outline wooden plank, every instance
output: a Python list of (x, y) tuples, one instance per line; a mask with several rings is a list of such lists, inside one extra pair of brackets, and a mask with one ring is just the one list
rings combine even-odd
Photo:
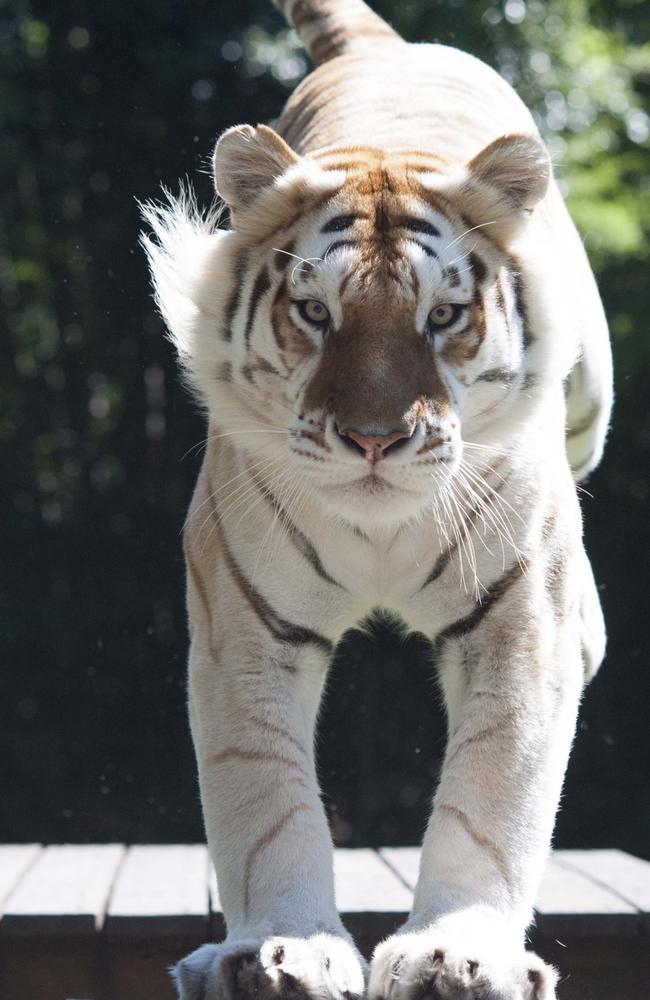
[(119, 845), (61, 845), (46, 847), (6, 900), (4, 915), (0, 925), (0, 934), (76, 935), (93, 935), (103, 924), (110, 889), (124, 854), (124, 848)]
[[(409, 911), (413, 895), (404, 884), (372, 849), (336, 849), (334, 857), (335, 890), (339, 911), (345, 916), (384, 914), (403, 916)], [(212, 921), (212, 935), (216, 940), (225, 934), (225, 924), (214, 870), (210, 862), (209, 886), (210, 910)]]
[(115, 1000), (140, 1000), (151, 997), (161, 1000), (174, 1000), (176, 993), (167, 970), (171, 965), (209, 940), (209, 899), (208, 854), (205, 845), (142, 846), (130, 848), (113, 892), (106, 921), (105, 941), (109, 972), (106, 996)]
[(389, 847), (380, 849), (379, 853), (382, 858), (412, 892), (415, 890), (418, 877), (421, 852), (420, 847), (405, 847), (401, 848)]
[(345, 925), (355, 937), (362, 952), (367, 956), (377, 940), (393, 932), (404, 920), (410, 908), (412, 895), (402, 882), (373, 849), (337, 849), (334, 855), (334, 867), (335, 889), (338, 908)]
[[(196, 933), (210, 920), (213, 937), (223, 936), (223, 918), (214, 874), (204, 845), (130, 848), (118, 874), (117, 870), (124, 850), (116, 845), (67, 845), (42, 849), (35, 845), (8, 845), (0, 847), (0, 905), (4, 896), (6, 916), (1, 925), (2, 933), (89, 933), (101, 926), (112, 881), (117, 876), (107, 918), (113, 934), (139, 927), (153, 934)], [(650, 927), (650, 863), (615, 850), (557, 851), (549, 864), (538, 898), (539, 927), (542, 932), (632, 934), (642, 925)], [(401, 917), (408, 912), (418, 872), (420, 848), (382, 848), (378, 853), (368, 849), (340, 849), (335, 852), (335, 874), (338, 903), (342, 913), (356, 918), (389, 915)]]
[[(642, 876), (648, 879), (646, 884), (650, 890), (650, 865), (619, 852), (573, 851), (555, 853), (548, 865), (536, 900), (537, 924), (540, 932), (550, 934), (585, 934), (589, 933), (624, 934), (636, 934), (641, 919), (637, 910), (639, 903), (646, 901), (641, 892)], [(417, 881), (420, 853), (420, 848), (382, 848), (379, 853), (406, 885), (414, 889)], [(605, 864), (609, 865), (610, 876), (601, 880), (603, 884), (597, 884), (591, 874), (600, 864), (601, 875)], [(625, 893), (623, 886), (624, 877), (629, 891)], [(602, 859), (597, 856), (602, 853), (608, 857)], [(617, 875), (620, 887), (615, 889)], [(615, 860), (611, 854), (619, 855)]]
[(208, 884), (208, 854), (205, 845), (165, 845), (161, 846), (134, 846), (129, 849), (114, 886), (107, 913), (106, 932), (109, 936), (205, 935), (207, 928), (209, 913)]
[(359, 848), (355, 849), (337, 849), (334, 854), (334, 874), (337, 905), (343, 921), (355, 938), (362, 953), (368, 958), (377, 941), (395, 931), (405, 919), (411, 907), (412, 894), (375, 850)]
[(537, 913), (536, 925), (540, 933), (551, 935), (585, 935), (589, 934), (632, 935), (638, 932), (640, 925), (640, 916), (637, 909), (619, 895), (580, 872), (564, 864), (554, 856), (548, 862), (538, 894), (535, 906)]
[(410, 910), (412, 894), (375, 851), (367, 848), (339, 849), (335, 852), (334, 863), (335, 890), (338, 908), (342, 914), (375, 913), (385, 913), (406, 914)]
[(36, 860), (41, 851), (40, 845), (34, 844), (26, 844), (24, 845), (0, 845), (0, 920), (3, 912), (5, 900), (16, 886), (21, 878)]
[[(338, 908), (344, 918), (366, 916), (372, 919), (375, 915), (393, 917), (403, 917), (410, 909), (412, 894), (402, 881), (373, 849), (340, 849), (335, 850), (334, 861), (335, 889)], [(214, 870), (210, 864), (210, 876), (209, 887), (213, 937), (218, 940), (225, 934), (225, 925)]]
[[(110, 886), (110, 877), (102, 887), (100, 876), (104, 863), (116, 870), (120, 858), (109, 858), (105, 849), (98, 858), (97, 849), (82, 849), (81, 860), (77, 848), (44, 850), (27, 845), (27, 854), (22, 846), (13, 857), (33, 858), (6, 903), (18, 910), (0, 923), (0, 997), (15, 1000), (33, 1000), (67, 996), (71, 993), (79, 997), (101, 997), (102, 967), (98, 945), (100, 938), (94, 928), (102, 921)], [(8, 871), (1, 859), (7, 857), (6, 848), (0, 848), (0, 870), (4, 881)], [(72, 850), (76, 860), (72, 864), (69, 855)], [(55, 908), (55, 915), (42, 910)]]
[(581, 872), (594, 882), (606, 887), (623, 898), (641, 912), (643, 928), (650, 931), (650, 862), (638, 858), (616, 849), (581, 850), (559, 851), (555, 853), (555, 858), (561, 865)]

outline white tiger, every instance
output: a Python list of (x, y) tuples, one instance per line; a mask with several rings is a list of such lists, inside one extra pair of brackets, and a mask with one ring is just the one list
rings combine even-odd
[(553, 179), (548, 157), (529, 113), (507, 83), (480, 61), (443, 45), (408, 45), (359, 0), (277, 0), (318, 65), (289, 99), (277, 128), (237, 126), (220, 137), (214, 159), (216, 189), (230, 209), (230, 229), (199, 216), (190, 200), (147, 212), (155, 237), (146, 240), (157, 296), (180, 358), (209, 415), (209, 440), (185, 532), (191, 636), (189, 707), (208, 839), (228, 927), (225, 943), (204, 946), (179, 964), (174, 975), (183, 1000), (259, 996), (338, 998), (363, 994), (365, 965), (335, 910), (332, 846), (314, 771), (314, 726), (329, 661), (341, 634), (381, 608), (431, 638), (448, 717), (448, 746), (423, 849), (415, 902), (406, 926), (375, 949), (367, 985), (370, 999), (545, 1000), (555, 996), (556, 973), (523, 945), (547, 852), (583, 684), (604, 656), (604, 628), (589, 564), (584, 554), (575, 485), (600, 459), (611, 406), (611, 362), (605, 318), (585, 253)]

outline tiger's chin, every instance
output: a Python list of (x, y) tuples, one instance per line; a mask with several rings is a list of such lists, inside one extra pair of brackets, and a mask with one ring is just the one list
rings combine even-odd
[(320, 502), (327, 513), (343, 520), (366, 533), (394, 529), (405, 523), (423, 516), (432, 508), (434, 493), (429, 482), (418, 489), (419, 484), (399, 485), (383, 476), (370, 471), (340, 484), (328, 483), (321, 488)]

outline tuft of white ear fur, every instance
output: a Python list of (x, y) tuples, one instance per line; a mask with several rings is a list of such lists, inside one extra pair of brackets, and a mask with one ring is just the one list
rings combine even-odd
[(201, 306), (201, 289), (210, 260), (215, 251), (217, 241), (226, 236), (226, 232), (217, 228), (224, 211), (223, 206), (215, 206), (206, 212), (199, 211), (193, 191), (182, 187), (178, 198), (165, 190), (165, 201), (161, 203), (148, 202), (140, 205), (143, 218), (151, 233), (142, 233), (140, 239), (147, 256), (153, 283), (155, 299), (184, 368), (189, 374), (196, 351), (197, 321)]
[(466, 164), (462, 175), (447, 192), (457, 206), (475, 225), (488, 227), (487, 235), (501, 243), (507, 243), (516, 237), (527, 221), (532, 211), (546, 193), (551, 174), (549, 155), (542, 141), (534, 135), (514, 134), (500, 137), (487, 146)]
[(264, 125), (253, 126), (241, 125), (228, 129), (218, 140), (214, 153), (213, 164), (216, 190), (228, 205), (234, 216), (246, 208), (261, 194), (270, 187), (290, 168), (299, 162), (300, 158), (274, 130)]

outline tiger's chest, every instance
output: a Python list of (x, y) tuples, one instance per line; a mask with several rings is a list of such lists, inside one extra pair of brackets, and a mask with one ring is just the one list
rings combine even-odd
[(303, 557), (299, 564), (295, 551), (284, 549), (288, 573), (300, 573), (304, 603), (312, 606), (315, 615), (323, 613), (337, 624), (336, 631), (352, 628), (377, 609), (399, 616), (408, 627), (429, 633), (453, 620), (473, 603), (469, 570), (436, 532), (421, 525), (416, 527), (405, 527), (390, 538), (374, 538), (351, 529), (324, 527), (311, 535), (310, 541), (318, 560), (317, 571), (312, 564), (310, 573)]

